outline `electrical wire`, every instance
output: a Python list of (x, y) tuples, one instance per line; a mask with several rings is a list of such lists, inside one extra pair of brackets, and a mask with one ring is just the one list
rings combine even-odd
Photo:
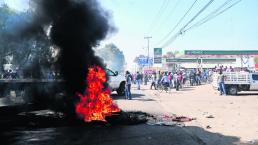
[(190, 21), (186, 22), (188, 23), (184, 25), (180, 30), (180, 31), (187, 27), (190, 23), (196, 19), (204, 10), (210, 6), (210, 3), (211, 5), (214, 1), (215, 0), (211, 0), (197, 13)]
[(163, 0), (163, 2), (161, 6), (158, 11), (158, 12), (155, 16), (152, 22), (149, 26), (149, 28), (147, 32), (148, 32), (148, 35), (152, 29), (152, 26), (153, 28), (156, 22), (158, 18), (159, 19), (163, 12), (164, 12), (164, 8), (165, 10), (169, 2), (169, 0)]
[(218, 14), (214, 14), (212, 18), (211, 15), (209, 18), (208, 16), (201, 20), (185, 30), (183, 32), (189, 31), (189, 30), (194, 28), (197, 27), (202, 26), (200, 25), (204, 24), (209, 21), (215, 18), (231, 8), (243, 0), (239, 0), (237, 1), (231, 5), (227, 7), (219, 12), (215, 12)]
[(190, 19), (178, 32), (167, 41), (166, 42), (163, 46), (162, 44), (162, 48), (163, 48), (167, 46), (173, 42), (178, 36), (183, 34), (183, 30), (192, 22), (206, 9), (214, 2), (214, 0), (210, 0), (201, 10), (196, 13), (198, 14), (194, 14), (196, 15)]
[(172, 34), (173, 32), (177, 27), (184, 19), (194, 6), (197, 1), (198, 0), (195, 0), (188, 10), (186, 12), (180, 19), (174, 27), (162, 38), (164, 39), (162, 39), (156, 44), (157, 46), (163, 42), (170, 34), (171, 36), (171, 32)]
[(233, 0), (228, 0), (219, 7), (210, 13), (205, 17), (193, 25), (191, 26), (197, 25), (203, 21), (207, 20), (208, 19), (213, 16), (224, 7)]
[(170, 16), (174, 16), (172, 15), (176, 12), (175, 11), (177, 8), (181, 0), (177, 0), (174, 6), (173, 7), (172, 9), (171, 7), (171, 11), (169, 11), (167, 16), (162, 20), (163, 21), (158, 24), (160, 25), (156, 25), (158, 26), (154, 29), (153, 30), (151, 33), (155, 33), (158, 29), (159, 30), (160, 27), (165, 25), (163, 24), (166, 22), (167, 22), (168, 19), (172, 17)]

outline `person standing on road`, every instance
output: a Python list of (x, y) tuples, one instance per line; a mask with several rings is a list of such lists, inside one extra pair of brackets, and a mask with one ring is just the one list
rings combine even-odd
[(200, 69), (197, 69), (196, 74), (196, 85), (201, 85), (201, 73)]
[(167, 72), (164, 72), (163, 77), (162, 75), (161, 81), (160, 81), (163, 86), (168, 87), (169, 87), (169, 81), (168, 77)]
[(171, 72), (169, 72), (168, 75), (169, 83), (169, 87), (172, 88), (172, 81), (173, 77)]
[(148, 75), (149, 74), (145, 73), (144, 78), (144, 85), (147, 85), (148, 79)]
[(130, 99), (132, 99), (131, 94), (131, 89), (132, 77), (129, 71), (126, 71), (126, 78), (125, 89), (125, 93), (126, 99), (132, 100)]
[(193, 86), (194, 84), (194, 78), (195, 80), (194, 75), (194, 73), (192, 69), (189, 73), (190, 81), (190, 85)]
[(220, 70), (218, 78), (219, 89), (220, 91), (220, 95), (226, 95), (226, 90), (224, 82), (225, 80), (225, 75), (224, 75), (222, 70)]
[(157, 80), (157, 85), (159, 85), (162, 77), (162, 75), (160, 71), (158, 71)]
[(179, 73), (177, 71), (174, 75), (174, 77), (173, 77), (175, 81), (175, 85), (176, 91), (179, 91), (180, 82), (178, 81), (180, 81), (179, 78)]
[(182, 88), (183, 80), (183, 76), (182, 71), (179, 71), (178, 75), (178, 79), (179, 87)]
[(140, 74), (141, 73), (137, 72), (136, 77), (137, 89), (140, 90), (141, 79), (142, 79)]
[(172, 77), (171, 82), (171, 88), (175, 88), (176, 85), (175, 84), (176, 80), (175, 82), (175, 72), (172, 72), (171, 75), (171, 79)]
[(151, 77), (151, 82), (152, 80), (150, 89), (152, 89), (153, 85), (155, 90), (158, 89), (156, 87), (156, 83), (157, 77), (155, 72), (154, 71)]

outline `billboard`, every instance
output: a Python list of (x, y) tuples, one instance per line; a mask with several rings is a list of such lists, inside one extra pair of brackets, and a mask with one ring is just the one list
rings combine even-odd
[(186, 50), (184, 51), (185, 55), (256, 55), (258, 54), (258, 50)]
[(162, 48), (154, 48), (154, 64), (161, 64), (162, 62)]
[(229, 63), (236, 62), (236, 58), (200, 58), (202, 59), (198, 58), (167, 58), (166, 61), (168, 63), (193, 63), (198, 62), (200, 65), (201, 61), (204, 63)]

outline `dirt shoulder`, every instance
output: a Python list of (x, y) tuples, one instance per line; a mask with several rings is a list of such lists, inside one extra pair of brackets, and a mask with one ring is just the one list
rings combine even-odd
[[(138, 94), (138, 97), (134, 97), (131, 101), (121, 99), (117, 101), (118, 105), (127, 110), (137, 110), (149, 112), (180, 115), (197, 118), (197, 119), (188, 123), (185, 123), (186, 126), (194, 126), (202, 128), (207, 131), (214, 133), (218, 133), (223, 135), (239, 137), (241, 141), (246, 142), (252, 142), (258, 139), (258, 92), (254, 92), (247, 94), (242, 94), (238, 96), (220, 96), (218, 92), (213, 89), (211, 85), (205, 85), (190, 87), (186, 87), (179, 91), (172, 90), (171, 93), (159, 92), (155, 90), (150, 90), (149, 86), (142, 86), (142, 90), (136, 90), (135, 91), (133, 87), (133, 93)], [(189, 130), (194, 133), (194, 130)]]

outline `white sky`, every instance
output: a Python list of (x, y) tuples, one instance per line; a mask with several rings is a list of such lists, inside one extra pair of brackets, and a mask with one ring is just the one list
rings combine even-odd
[[(176, 24), (189, 8), (195, 0), (99, 0), (102, 6), (110, 12), (113, 18), (109, 18), (115, 25), (118, 31), (110, 36), (107, 40), (103, 41), (103, 45), (107, 43), (113, 43), (124, 52), (126, 60), (129, 66), (131, 66), (134, 59), (137, 55), (142, 54), (147, 55), (147, 42), (144, 38), (144, 36), (153, 36), (150, 40), (150, 54), (153, 54), (153, 48), (162, 46), (157, 44), (162, 38), (170, 38), (165, 36)], [(179, 50), (181, 51), (194, 49), (209, 50), (217, 49), (218, 50), (258, 50), (258, 0), (242, 0), (241, 2), (234, 6), (224, 13), (200, 26), (187, 32), (179, 37), (172, 43), (164, 48), (164, 51)], [(190, 12), (175, 30), (170, 37), (174, 35), (185, 24), (203, 7), (210, 1), (208, 0), (198, 0)], [(228, 0), (215, 0), (206, 10), (193, 21), (193, 24), (214, 10)], [(12, 7), (19, 10), (26, 9), (28, 0), (0, 0), (0, 3), (5, 1)], [(238, 0), (231, 0), (232, 2), (236, 2)]]

